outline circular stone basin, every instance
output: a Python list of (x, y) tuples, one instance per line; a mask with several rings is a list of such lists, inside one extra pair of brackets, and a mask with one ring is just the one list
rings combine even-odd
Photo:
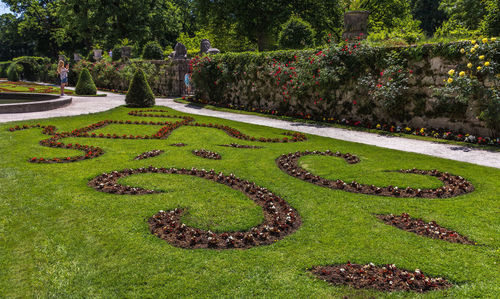
[(71, 104), (72, 100), (71, 97), (47, 94), (21, 93), (10, 93), (0, 92), (0, 114), (5, 113), (22, 113), (44, 111), (55, 109)]

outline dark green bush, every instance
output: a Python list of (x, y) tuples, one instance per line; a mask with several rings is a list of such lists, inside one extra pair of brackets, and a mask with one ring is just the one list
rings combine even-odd
[(297, 49), (310, 48), (314, 46), (313, 40), (314, 32), (310, 24), (297, 17), (293, 17), (285, 23), (282, 30), (279, 35), (279, 39), (278, 41), (281, 48), (286, 49)]
[(112, 50), (112, 61), (118, 61), (122, 58), (121, 51), (121, 46), (115, 46)]
[(45, 81), (47, 72), (47, 67), (50, 63), (50, 59), (45, 57), (26, 56), (18, 57), (12, 60), (22, 67), (22, 71), (19, 74), (22, 79), (30, 81)]
[(20, 80), (20, 78), (19, 73), (22, 72), (22, 66), (17, 64), (16, 62), (12, 62), (7, 69), (7, 78), (9, 81), (16, 82)]
[(13, 62), (11, 61), (7, 61), (3, 62), (0, 62), (0, 78), (7, 78), (7, 69), (10, 65)]
[(144, 73), (141, 69), (137, 69), (131, 82), (129, 88), (125, 101), (128, 106), (133, 107), (150, 107), (155, 105), (155, 98), (153, 93), (147, 81), (146, 77)]
[(161, 46), (158, 42), (154, 41), (147, 42), (143, 49), (143, 53), (142, 55), (143, 59), (155, 60), (159, 60), (163, 59), (163, 50)]
[(90, 73), (87, 68), (84, 68), (80, 73), (79, 79), (75, 89), (76, 94), (81, 95), (96, 95), (97, 89), (90, 74)]

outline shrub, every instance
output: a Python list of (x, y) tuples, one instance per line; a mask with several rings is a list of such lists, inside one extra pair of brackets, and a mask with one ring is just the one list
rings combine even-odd
[(78, 82), (75, 89), (76, 94), (81, 95), (96, 95), (97, 91), (97, 89), (91, 76), (87, 68), (84, 68), (80, 73), (79, 77)]
[(121, 51), (121, 46), (115, 46), (112, 50), (112, 61), (118, 61), (122, 58)]
[(137, 69), (132, 80), (125, 100), (127, 105), (131, 107), (150, 107), (155, 105), (155, 98), (153, 93), (146, 79), (146, 77), (142, 69)]
[(142, 55), (143, 59), (155, 60), (159, 60), (163, 59), (163, 50), (161, 46), (158, 42), (154, 41), (147, 42), (143, 49), (143, 53)]
[(290, 20), (285, 23), (281, 32), (280, 32), (278, 41), (281, 48), (288, 49), (301, 49), (314, 46), (313, 41), (314, 31), (310, 24), (297, 17), (291, 17)]
[(12, 62), (7, 69), (7, 77), (9, 81), (16, 82), (20, 80), (20, 78), (19, 74), (22, 70), (22, 66), (17, 64), (16, 62)]
[(480, 41), (473, 40), (463, 45), (460, 51), (465, 56), (466, 64), (459, 64), (456, 69), (453, 69), (448, 72), (449, 77), (444, 87), (435, 90), (439, 100), (455, 105), (460, 104), (465, 104), (472, 108), (477, 117), (485, 122), (487, 126), (491, 129), (495, 136), (500, 135), (500, 92), (499, 88), (500, 84), (500, 64), (498, 63), (500, 54), (500, 42), (494, 38), (490, 39), (484, 38)]
[(46, 79), (47, 67), (50, 63), (50, 59), (45, 57), (26, 56), (18, 57), (12, 60), (22, 67), (22, 71), (19, 74), (21, 78), (30, 81), (38, 81)]
[(7, 70), (10, 65), (13, 62), (11, 61), (7, 61), (3, 62), (0, 62), (0, 78), (7, 78)]

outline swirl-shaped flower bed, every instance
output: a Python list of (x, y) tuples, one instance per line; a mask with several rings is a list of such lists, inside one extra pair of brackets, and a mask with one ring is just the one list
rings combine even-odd
[(150, 158), (155, 157), (160, 155), (165, 152), (162, 150), (153, 150), (151, 151), (145, 152), (141, 154), (134, 158), (134, 160), (141, 160)]
[(377, 266), (372, 263), (365, 265), (347, 263), (342, 265), (322, 266), (313, 267), (310, 271), (316, 276), (321, 279), (335, 285), (347, 285), (359, 289), (366, 288), (389, 292), (396, 291), (411, 291), (423, 293), (425, 292), (449, 288), (453, 285), (445, 279), (441, 278), (434, 278), (426, 276), (418, 269), (411, 271), (399, 269), (393, 264), (389, 264), (384, 266)]
[(218, 146), (225, 147), (237, 148), (250, 149), (260, 149), (264, 147), (249, 145), (241, 145), (233, 143), (229, 144), (221, 145)]
[(323, 152), (315, 151), (299, 152), (286, 154), (281, 156), (276, 159), (276, 163), (280, 169), (291, 176), (316, 185), (336, 190), (342, 190), (347, 192), (358, 193), (381, 196), (400, 197), (443, 198), (453, 197), (472, 192), (474, 189), (473, 185), (461, 176), (452, 175), (446, 172), (441, 172), (437, 170), (420, 170), (416, 169), (404, 170), (398, 172), (412, 174), (427, 175), (435, 177), (443, 182), (444, 186), (436, 189), (428, 189), (402, 188), (390, 186), (384, 187), (377, 187), (373, 185), (369, 185), (361, 184), (355, 181), (348, 183), (338, 179), (334, 181), (310, 173), (298, 165), (298, 161), (301, 157), (310, 155), (334, 156), (343, 158), (348, 164), (354, 164), (359, 162), (359, 158), (354, 155), (328, 151)]
[(98, 191), (115, 194), (126, 195), (138, 195), (160, 193), (160, 191), (150, 190), (117, 184), (119, 179), (140, 173), (155, 173), (185, 175), (194, 176), (219, 183), (241, 192), (254, 201), (257, 205), (261, 206), (264, 214), (264, 222), (244, 232), (231, 232), (215, 233), (185, 225), (180, 221), (184, 209), (176, 209), (169, 211), (160, 211), (148, 220), (151, 233), (177, 247), (186, 248), (205, 248), (218, 249), (247, 248), (272, 244), (297, 230), (301, 224), (301, 219), (297, 212), (285, 201), (265, 188), (257, 186), (253, 183), (236, 177), (232, 174), (228, 175), (217, 173), (213, 170), (208, 171), (195, 169), (157, 168), (151, 166), (147, 168), (129, 169), (102, 174), (91, 180), (88, 185)]
[(202, 158), (209, 159), (218, 160), (222, 159), (221, 155), (215, 152), (210, 151), (203, 149), (199, 150), (193, 150), (192, 152), (193, 154)]
[(426, 237), (436, 239), (440, 239), (448, 242), (464, 244), (471, 245), (477, 244), (466, 237), (459, 234), (455, 231), (442, 227), (434, 221), (429, 222), (425, 222), (421, 219), (410, 218), (410, 214), (404, 213), (400, 215), (395, 215), (391, 214), (387, 215), (378, 215), (376, 216), (386, 224), (397, 227), (397, 228), (420, 235)]

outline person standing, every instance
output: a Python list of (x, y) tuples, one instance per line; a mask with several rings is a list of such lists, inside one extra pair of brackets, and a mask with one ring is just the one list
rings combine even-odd
[(60, 84), (61, 92), (61, 96), (64, 96), (64, 88), (67, 84), (68, 80), (69, 64), (69, 63), (64, 66), (64, 61), (62, 60), (60, 60), (58, 64), (57, 72), (58, 72), (60, 78), (61, 86)]
[(191, 73), (186, 73), (184, 79), (186, 87), (186, 92), (188, 96), (191, 95)]

